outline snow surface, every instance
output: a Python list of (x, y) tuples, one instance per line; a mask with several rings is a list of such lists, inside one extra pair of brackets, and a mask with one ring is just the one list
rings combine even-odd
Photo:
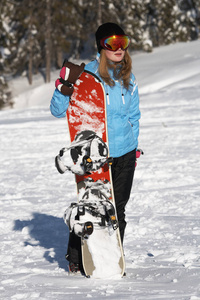
[(0, 299), (55, 299), (123, 299), (151, 300), (162, 299), (195, 300), (200, 299), (200, 172), (199, 156), (200, 150), (200, 40), (193, 42), (176, 44), (155, 49), (152, 53), (133, 54), (133, 69), (139, 84), (142, 113), (139, 144), (145, 154), (139, 159), (130, 200), (127, 206), (127, 229), (124, 243), (127, 277), (117, 280), (98, 280), (68, 275), (65, 257), (68, 237), (68, 231), (63, 219), (64, 212), (71, 202), (76, 202), (76, 193), (73, 173), (67, 173), (60, 175), (54, 167), (54, 158), (60, 149), (68, 145), (69, 140), (66, 119), (57, 119), (50, 115), (49, 104), (54, 88), (54, 82), (60, 71), (52, 73), (52, 84), (44, 84), (41, 76), (37, 76), (31, 89), (23, 77), (12, 82), (16, 103), (14, 110), (0, 111), (0, 126), (1, 144), (0, 163), (1, 167), (0, 176), (1, 185), (0, 189), (1, 201), (0, 236), (1, 241), (0, 264)]

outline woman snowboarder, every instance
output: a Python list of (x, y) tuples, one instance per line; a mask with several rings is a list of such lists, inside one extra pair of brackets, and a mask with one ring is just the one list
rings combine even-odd
[[(106, 97), (107, 124), (108, 132), (109, 155), (114, 158), (111, 169), (115, 200), (121, 238), (123, 244), (124, 234), (126, 225), (125, 216), (125, 207), (129, 199), (134, 175), (136, 158), (136, 153), (138, 145), (139, 125), (140, 114), (139, 105), (138, 86), (135, 78), (132, 72), (132, 62), (128, 50), (130, 43), (130, 39), (119, 25), (112, 23), (103, 23), (97, 30), (95, 35), (98, 52), (96, 59), (85, 65), (78, 66), (68, 62), (61, 70), (61, 78), (57, 79), (56, 84), (56, 89), (52, 98), (50, 108), (52, 114), (56, 117), (65, 117), (69, 103), (71, 94), (73, 93), (73, 85), (80, 75), (83, 69), (87, 70), (95, 74), (101, 79), (105, 89)], [(76, 272), (81, 268), (81, 253), (80, 238), (72, 232), (70, 235), (67, 257), (71, 271)]]

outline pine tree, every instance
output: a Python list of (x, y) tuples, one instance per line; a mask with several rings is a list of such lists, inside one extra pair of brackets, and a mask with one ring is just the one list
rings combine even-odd
[(12, 106), (11, 96), (11, 92), (8, 87), (8, 85), (6, 81), (6, 77), (5, 77), (3, 61), (1, 51), (0, 54), (0, 109), (8, 105)]
[[(91, 56), (94, 52), (94, 34), (97, 28), (98, 24), (98, 15), (99, 5), (98, 1), (95, 1), (86, 0), (82, 1), (77, 1), (77, 2), (74, 8), (76, 12), (76, 16), (77, 20), (76, 25), (75, 31), (76, 29), (75, 39), (72, 44), (72, 58), (80, 58), (80, 54), (82, 53), (81, 59), (82, 58), (87, 58)], [(103, 9), (103, 6), (100, 7)]]
[(177, 0), (177, 2), (179, 9), (179, 19), (178, 17), (179, 26), (177, 32), (177, 39), (181, 41), (193, 40), (198, 38), (199, 36), (200, 14), (199, 16), (200, 2), (199, 0), (193, 1), (195, 0)]
[(127, 13), (127, 17), (123, 16), (126, 24), (126, 30), (127, 34), (131, 36), (132, 40), (131, 47), (135, 50), (139, 49), (140, 51), (143, 47), (143, 43), (146, 38), (145, 36), (144, 38), (145, 26), (145, 13), (144, 15), (145, 8), (144, 3), (138, 0), (130, 0), (132, 1), (127, 1), (126, 6)]
[(73, 0), (69, 0), (67, 1), (61, 1), (58, 5), (58, 1), (51, 1), (51, 41), (52, 45), (51, 50), (51, 65), (57, 68), (61, 68), (65, 54), (70, 52), (70, 47), (72, 39), (76, 37), (76, 31), (72, 27), (76, 27), (76, 23), (77, 19), (74, 14), (73, 7)]
[(174, 0), (169, 1), (167, 0), (158, 0), (156, 4), (157, 13), (158, 17), (157, 16), (157, 21), (159, 36), (159, 45), (169, 44), (175, 41), (176, 22), (177, 14), (177, 10), (176, 1)]
[(5, 106), (8, 105), (12, 105), (11, 96), (11, 91), (9, 90), (6, 78), (9, 72), (9, 67), (6, 63), (6, 59), (10, 54), (9, 50), (8, 48), (10, 39), (9, 26), (8, 27), (9, 21), (9, 15), (10, 11), (12, 8), (10, 4), (4, 0), (2, 0), (1, 4), (0, 5), (0, 37), (1, 35), (0, 44), (0, 109)]
[(41, 46), (38, 37), (38, 29), (39, 21), (37, 17), (37, 6), (40, 0), (18, 0), (12, 1), (13, 6), (12, 13), (9, 26), (12, 33), (12, 38), (10, 42), (10, 50), (11, 54), (8, 61), (12, 69), (13, 75), (17, 75), (21, 74), (26, 70), (28, 75), (29, 83), (32, 84), (32, 77), (33, 67), (38, 59), (41, 59)]

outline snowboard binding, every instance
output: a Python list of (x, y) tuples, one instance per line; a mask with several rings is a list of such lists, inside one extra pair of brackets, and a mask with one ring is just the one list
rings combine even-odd
[(85, 192), (81, 200), (77, 203), (71, 203), (70, 207), (67, 208), (64, 214), (64, 220), (68, 227), (70, 231), (72, 231), (77, 235), (82, 238), (87, 239), (93, 232), (94, 226), (101, 227), (106, 227), (111, 228), (115, 230), (119, 227), (118, 222), (116, 216), (116, 211), (114, 206), (103, 191), (101, 189), (102, 185), (105, 185), (105, 183), (98, 184), (94, 182), (94, 186), (90, 183), (89, 187), (87, 187)]
[[(97, 187), (89, 187), (91, 188), (86, 188), (86, 191), (83, 196), (82, 199), (85, 210), (93, 216), (97, 218), (100, 218), (100, 222), (98, 224), (101, 226), (110, 226), (110, 224), (115, 231), (118, 227), (118, 222), (116, 218), (116, 215), (115, 208), (108, 198), (101, 190), (101, 188)], [(81, 205), (81, 200), (80, 203)]]
[[(75, 138), (70, 147), (66, 148), (62, 148), (59, 153), (55, 159), (55, 164), (57, 169), (59, 173), (63, 174), (68, 170), (75, 174), (80, 175), (89, 174), (92, 172), (96, 171), (102, 167), (107, 163), (111, 166), (113, 158), (108, 157), (108, 147), (98, 135), (94, 132), (89, 130), (85, 130), (80, 132)], [(72, 164), (69, 165), (70, 160)]]
[(75, 224), (73, 229), (75, 234), (80, 237), (87, 239), (93, 232), (93, 223), (89, 221), (88, 221), (84, 223), (77, 223)]

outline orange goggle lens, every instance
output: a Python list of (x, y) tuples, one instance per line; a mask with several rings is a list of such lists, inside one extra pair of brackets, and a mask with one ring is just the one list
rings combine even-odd
[(112, 51), (115, 51), (119, 49), (120, 47), (122, 50), (126, 50), (129, 47), (130, 43), (130, 38), (126, 35), (114, 35), (105, 38), (100, 41), (100, 45), (105, 49)]

